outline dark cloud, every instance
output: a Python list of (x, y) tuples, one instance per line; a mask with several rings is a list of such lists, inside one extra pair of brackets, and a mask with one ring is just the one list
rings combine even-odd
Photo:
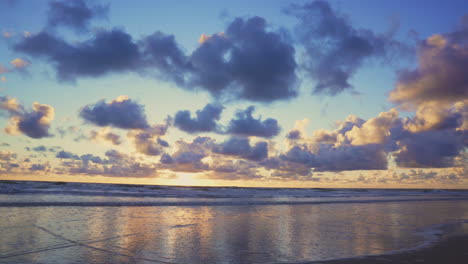
[(39, 152), (43, 152), (47, 151), (47, 148), (43, 145), (35, 147), (31, 150)]
[(73, 28), (78, 31), (83, 31), (87, 29), (89, 25), (90, 20), (94, 18), (102, 18), (106, 16), (108, 12), (108, 6), (99, 5), (93, 6), (89, 6), (85, 0), (73, 0), (71, 1), (53, 1), (49, 2), (48, 19), (48, 26), (51, 27), (61, 26), (65, 26)]
[(80, 156), (80, 160), (85, 164), (92, 162), (98, 164), (105, 164), (109, 162), (106, 160), (101, 159), (99, 156), (97, 156), (90, 154), (85, 154)]
[(31, 171), (44, 171), (48, 169), (48, 166), (47, 166), (43, 164), (32, 164), (29, 169)]
[(63, 151), (58, 152), (56, 155), (57, 158), (64, 159), (73, 159), (78, 160), (80, 159), (78, 155), (74, 154), (73, 153), (62, 150)]
[(201, 110), (196, 110), (196, 117), (192, 118), (190, 111), (186, 110), (180, 111), (177, 112), (174, 119), (174, 125), (183, 131), (190, 133), (209, 132), (218, 132), (219, 128), (217, 122), (221, 118), (221, 114), (224, 108), (220, 105), (208, 104)]
[(382, 145), (380, 144), (372, 144), (357, 146), (348, 145), (336, 147), (324, 144), (317, 150), (314, 153), (305, 146), (294, 146), (286, 153), (280, 156), (280, 159), (289, 162), (296, 163), (315, 170), (313, 171), (338, 171), (361, 170), (382, 170), (387, 168), (387, 156)]
[(167, 35), (158, 31), (150, 35), (143, 38), (137, 43), (140, 47), (142, 56), (142, 67), (151, 72), (152, 68), (156, 70), (156, 75), (161, 79), (172, 81), (181, 86), (184, 86), (186, 81), (186, 73), (191, 70), (190, 64), (187, 57), (177, 44), (173, 35)]
[(297, 96), (297, 87), (296, 64), (294, 57), (295, 50), (291, 44), (287, 42), (284, 36), (278, 32), (268, 31), (266, 21), (260, 17), (254, 17), (247, 19), (237, 18), (229, 25), (224, 33), (205, 37), (199, 48), (196, 49), (190, 57), (190, 63), (193, 68), (191, 76), (191, 83), (206, 90), (216, 97), (224, 96), (262, 102), (269, 102), (288, 99)]
[[(239, 99), (268, 103), (278, 100), (285, 100), (297, 96), (298, 83), (296, 73), (295, 50), (283, 31), (279, 32), (269, 30), (266, 21), (260, 17), (253, 17), (248, 19), (238, 18), (230, 23), (224, 33), (215, 34), (211, 36), (204, 36), (200, 46), (189, 56), (180, 48), (173, 36), (158, 31), (137, 41), (121, 29), (99, 30), (88, 40), (71, 43), (46, 30), (24, 38), (13, 46), (14, 50), (35, 57), (47, 59), (55, 69), (58, 80), (74, 82), (78, 77), (98, 77), (109, 73), (132, 72), (148, 75), (174, 82), (179, 86), (191, 90), (204, 89), (214, 97), (232, 100)], [(71, 8), (84, 9), (83, 0), (73, 4), (66, 2), (53, 2), (52, 6), (57, 5), (57, 10), (69, 8), (65, 11), (51, 11), (52, 24), (66, 24), (81, 28), (86, 26), (88, 20), (83, 16), (65, 15), (68, 13), (79, 12)]]
[(156, 135), (146, 131), (142, 131), (129, 136), (134, 139), (133, 140), (136, 150), (140, 153), (148, 155), (155, 156), (162, 154), (165, 148), (169, 146), (169, 144), (165, 141), (159, 138), (156, 138)]
[(398, 166), (409, 168), (428, 168), (432, 167), (437, 168), (452, 167), (456, 165), (456, 158), (464, 149), (464, 142), (468, 137), (467, 133), (452, 131), (454, 130), (439, 130), (437, 131), (425, 131), (409, 134), (405, 137), (397, 142), (399, 149), (393, 155)]
[(258, 173), (259, 166), (255, 162), (243, 160), (226, 160), (218, 161), (210, 166), (210, 171), (204, 174), (204, 177), (209, 179), (232, 180), (246, 180), (259, 179), (264, 177)]
[(299, 139), (303, 136), (301, 136), (301, 132), (298, 130), (291, 130), (291, 132), (290, 130), (286, 136), (287, 139), (294, 140)]
[(234, 156), (250, 160), (257, 161), (265, 160), (268, 156), (268, 142), (259, 142), (252, 146), (250, 145), (250, 141), (246, 138), (241, 138), (233, 137), (222, 143), (213, 147), (213, 152), (224, 155)]
[(334, 147), (324, 146), (316, 153), (320, 158), (320, 165), (315, 171), (335, 171), (358, 170), (383, 170), (387, 169), (387, 155), (382, 144), (366, 144), (368, 145)]
[(255, 110), (255, 106), (251, 106), (246, 109), (247, 110), (236, 112), (236, 118), (231, 120), (229, 124), (227, 129), (227, 133), (237, 135), (250, 136), (254, 136), (267, 138), (271, 138), (275, 136), (280, 132), (280, 128), (276, 119), (269, 118), (262, 121), (261, 118), (257, 119), (253, 118), (252, 114)]
[(105, 30), (98, 31), (93, 38), (83, 42), (79, 42), (71, 44), (47, 32), (42, 32), (25, 38), (14, 46), (15, 50), (29, 55), (42, 57), (50, 61), (56, 71), (58, 79), (64, 81), (74, 81), (78, 77), (97, 77), (108, 73), (117, 72), (130, 72), (138, 69), (140, 61), (140, 52), (137, 44), (133, 42), (132, 37), (123, 31), (118, 29), (114, 29), (109, 31)]
[(307, 3), (303, 5), (293, 5), (286, 9), (286, 13), (295, 16), (299, 21), (296, 30), (299, 40), (304, 47), (306, 51), (303, 58), (303, 68), (317, 83), (314, 89), (314, 93), (319, 93), (331, 95), (335, 95), (345, 90), (352, 88), (352, 84), (349, 82), (357, 70), (367, 61), (371, 59), (387, 59), (402, 52), (408, 52), (408, 49), (402, 44), (392, 39), (394, 30), (386, 34), (377, 34), (368, 29), (362, 28), (355, 28), (345, 16), (333, 10), (328, 2), (319, 0)]
[(16, 99), (5, 96), (0, 96), (0, 109), (7, 111), (10, 118), (9, 124), (4, 130), (9, 134), (24, 134), (32, 138), (43, 138), (52, 136), (49, 132), (50, 125), (55, 116), (55, 112), (53, 106), (36, 103), (38, 102), (33, 103), (32, 112), (26, 109), (18, 103)]
[(209, 165), (203, 162), (202, 159), (210, 155), (211, 149), (214, 144), (214, 140), (208, 137), (196, 137), (192, 142), (188, 143), (182, 140), (176, 141), (177, 150), (172, 156), (166, 153), (161, 155), (160, 161), (163, 168), (168, 169), (173, 171), (188, 172), (200, 172), (209, 170)]
[(290, 162), (302, 164), (308, 167), (318, 167), (319, 165), (319, 161), (317, 156), (310, 151), (308, 149), (306, 146), (293, 146), (291, 149), (284, 154), (280, 156), (280, 159)]
[(98, 126), (111, 126), (124, 129), (142, 129), (149, 128), (144, 111), (144, 106), (133, 101), (127, 97), (121, 95), (120, 97), (108, 103), (102, 100), (93, 105), (88, 105), (82, 108), (79, 115), (85, 120)]
[(174, 161), (170, 155), (166, 153), (165, 152), (162, 156), (161, 154), (160, 162), (163, 164), (170, 164), (174, 163)]

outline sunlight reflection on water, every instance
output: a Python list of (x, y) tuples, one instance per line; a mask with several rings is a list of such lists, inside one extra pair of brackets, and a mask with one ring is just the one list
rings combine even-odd
[(430, 201), (422, 202), (351, 204), (279, 205), (233, 206), (206, 206), (118, 207), (0, 207), (0, 231), (0, 263), (252, 263), (295, 262), (375, 254), (416, 246), (424, 239), (416, 233), (432, 225), (468, 219), (468, 201)]

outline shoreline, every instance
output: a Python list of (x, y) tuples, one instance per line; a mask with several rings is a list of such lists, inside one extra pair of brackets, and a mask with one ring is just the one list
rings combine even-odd
[(444, 238), (442, 238), (438, 241), (435, 241), (428, 246), (415, 249), (411, 249), (399, 252), (390, 252), (385, 254), (377, 255), (363, 256), (348, 258), (327, 260), (303, 262), (298, 262), (301, 264), (385, 264), (407, 264), (414, 263), (437, 264), (463, 264), (468, 263), (468, 235), (455, 235)]

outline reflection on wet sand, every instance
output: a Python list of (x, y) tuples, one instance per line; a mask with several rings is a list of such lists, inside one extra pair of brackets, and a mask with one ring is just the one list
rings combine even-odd
[(372, 254), (380, 254), (388, 251), (417, 245), (422, 237), (415, 236), (414, 232), (431, 225), (467, 218), (468, 203), (463, 201), (417, 202), (374, 204), (283, 205), (254, 206), (134, 207), (66, 207), (0, 208), (1, 219), (0, 224), (0, 263), (227, 263), (244, 263), (295, 262)]

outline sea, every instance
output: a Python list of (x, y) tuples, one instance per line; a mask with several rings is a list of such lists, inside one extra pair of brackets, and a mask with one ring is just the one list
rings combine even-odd
[(0, 181), (0, 263), (100, 263), (204, 263), (300, 263), (374, 255), (391, 254), (426, 247), (446, 237), (468, 234), (468, 190), (386, 189), (253, 188), (227, 187), (198, 187), (19, 181)]

